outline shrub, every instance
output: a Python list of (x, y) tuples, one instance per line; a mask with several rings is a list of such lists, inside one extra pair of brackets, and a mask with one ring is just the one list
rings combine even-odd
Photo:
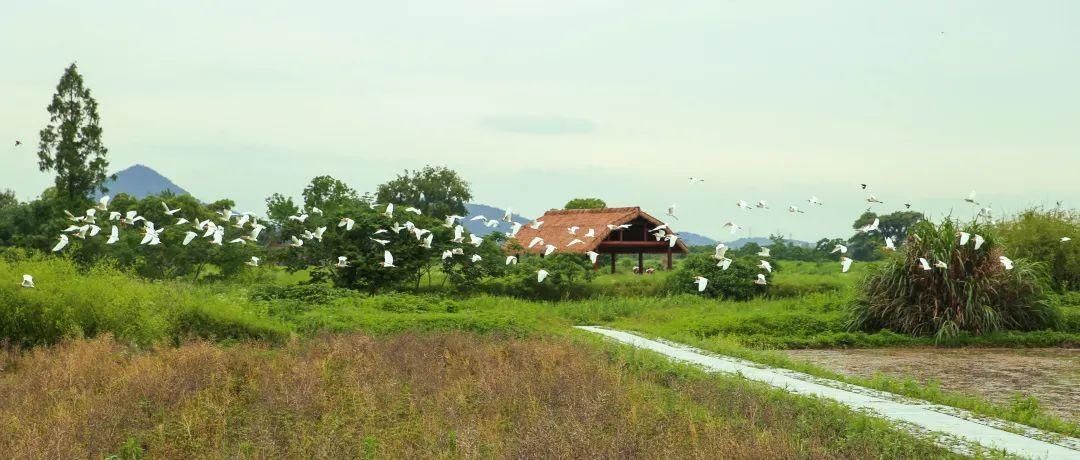
[[(1014, 219), (1002, 222), (997, 227), (999, 235), (1009, 249), (1010, 253), (1018, 257), (1040, 262), (1045, 265), (1052, 286), (1060, 292), (1080, 288), (1080, 216), (1068, 211), (1034, 208), (1026, 211)], [(1071, 237), (1074, 241), (1062, 242), (1061, 237)]]
[[(586, 293), (585, 284), (595, 278), (596, 273), (585, 254), (557, 253), (545, 258), (533, 257), (522, 257), (518, 264), (511, 266), (503, 276), (489, 280), (485, 283), (484, 290), (490, 294), (505, 295), (538, 300), (554, 300), (584, 297)], [(537, 282), (537, 272), (542, 268), (550, 273), (543, 282)]]
[[(933, 336), (939, 340), (954, 337), (962, 331), (977, 335), (1004, 330), (1039, 330), (1055, 325), (1059, 317), (1056, 309), (1047, 302), (1038, 266), (1021, 259), (1015, 260), (1013, 270), (1005, 270), (999, 259), (1003, 252), (990, 226), (974, 222), (963, 227), (950, 218), (938, 224), (923, 220), (913, 227), (903, 247), (889, 259), (871, 268), (861, 287), (861, 297), (854, 305), (850, 325), (851, 329), (878, 330), (884, 328), (917, 336)], [(982, 235), (986, 241), (978, 251), (971, 242), (961, 247), (957, 234), (962, 229), (968, 233)], [(944, 261), (948, 267), (923, 270), (917, 258), (926, 258), (932, 265), (937, 261)]]
[(694, 254), (687, 257), (671, 276), (667, 278), (667, 288), (670, 293), (698, 293), (697, 286), (694, 282), (694, 276), (703, 276), (709, 280), (705, 290), (701, 294), (710, 298), (723, 298), (737, 300), (746, 300), (768, 291), (768, 286), (760, 286), (753, 283), (759, 273), (765, 273), (767, 280), (772, 280), (772, 274), (757, 268), (759, 261), (753, 257), (736, 257), (726, 271), (716, 265), (717, 261), (710, 255), (700, 254)]

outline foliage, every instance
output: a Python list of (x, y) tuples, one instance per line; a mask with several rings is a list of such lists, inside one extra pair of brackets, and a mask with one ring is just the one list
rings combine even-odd
[[(1016, 261), (1013, 270), (1006, 270), (998, 258), (1003, 254), (992, 227), (976, 222), (963, 226), (948, 218), (938, 225), (926, 220), (914, 225), (906, 242), (898, 253), (873, 269), (862, 286), (862, 295), (852, 312), (851, 328), (870, 331), (885, 328), (907, 334), (945, 338), (956, 336), (962, 331), (974, 334), (982, 334), (1005, 330), (1037, 330), (1054, 326), (1058, 318), (1057, 311), (1047, 303), (1037, 266), (1022, 259)], [(985, 244), (976, 251), (972, 242), (961, 247), (958, 234), (962, 231), (985, 238)], [(948, 267), (923, 270), (917, 258), (924, 258), (931, 264), (942, 260)]]
[(72, 205), (82, 202), (92, 196), (95, 189), (107, 191), (102, 185), (107, 178), (108, 162), (106, 158), (107, 150), (101, 139), (102, 131), (97, 103), (73, 63), (66, 69), (57, 86), (51, 102), (47, 108), (50, 115), (50, 124), (40, 131), (39, 153), (39, 167), (42, 172), (56, 171), (55, 186), (59, 196)]
[(569, 200), (564, 206), (564, 209), (591, 209), (606, 208), (607, 206), (603, 200), (598, 198), (577, 198)]
[(773, 242), (769, 246), (771, 257), (778, 260), (785, 260), (811, 262), (829, 260), (829, 250), (823, 251), (816, 247), (808, 247), (795, 244), (781, 235), (773, 234), (768, 238)]
[(872, 223), (875, 219), (879, 219), (879, 231), (867, 233), (859, 232), (849, 238), (846, 244), (849, 249), (847, 256), (855, 260), (864, 261), (880, 260), (885, 254), (881, 250), (884, 246), (884, 237), (890, 237), (896, 242), (905, 241), (909, 230), (917, 223), (925, 219), (922, 213), (911, 211), (899, 211), (879, 216), (875, 213), (868, 211), (860, 216), (853, 224), (853, 229), (859, 229)]
[(436, 166), (426, 166), (417, 171), (406, 170), (394, 179), (377, 187), (376, 201), (384, 205), (389, 203), (404, 204), (417, 207), (425, 215), (441, 219), (449, 215), (467, 215), (465, 203), (472, 199), (469, 184), (456, 172), (446, 167)]
[(7, 189), (0, 193), (0, 210), (5, 210), (3, 209), (16, 206), (20, 203), (13, 190)]
[[(1010, 253), (1019, 258), (1024, 258), (1042, 263), (1046, 268), (1053, 287), (1060, 292), (1080, 288), (1080, 217), (1075, 212), (1058, 209), (1047, 209), (1033, 208), (1025, 211), (1015, 218), (997, 224), (997, 232), (1009, 249)], [(1062, 242), (1061, 237), (1070, 237), (1072, 241)]]
[[(492, 279), (484, 285), (484, 291), (493, 294), (513, 296), (521, 298), (543, 300), (554, 300), (580, 297), (584, 295), (585, 285), (596, 277), (596, 272), (585, 255), (558, 252), (547, 257), (522, 256), (517, 264), (511, 265), (501, 277)], [(537, 273), (542, 268), (550, 273), (543, 282), (537, 282)]]
[(734, 300), (746, 300), (768, 292), (768, 286), (760, 286), (753, 283), (759, 272), (764, 273), (768, 281), (772, 279), (772, 274), (756, 268), (759, 263), (757, 259), (750, 257), (736, 257), (726, 271), (717, 266), (717, 261), (709, 255), (695, 254), (687, 257), (680, 265), (673, 275), (667, 278), (668, 291), (672, 293), (683, 293), (698, 294), (698, 289), (694, 281), (695, 276), (702, 276), (709, 279), (705, 291), (700, 294), (710, 298), (722, 298)]
[[(505, 276), (507, 269), (505, 262), (506, 255), (502, 248), (502, 244), (505, 240), (505, 235), (496, 232), (488, 235), (478, 247), (470, 248), (466, 255), (458, 255), (442, 260), (441, 269), (447, 279), (457, 288), (458, 292), (475, 292), (486, 278)], [(481, 256), (481, 260), (475, 262), (471, 259), (473, 254)]]

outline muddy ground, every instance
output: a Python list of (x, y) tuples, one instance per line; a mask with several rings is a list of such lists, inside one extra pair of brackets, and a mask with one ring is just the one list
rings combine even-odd
[(889, 349), (816, 350), (790, 350), (785, 352), (794, 359), (805, 360), (840, 373), (869, 377), (877, 373), (897, 377), (910, 377), (923, 382), (936, 379), (943, 389), (979, 395), (995, 402), (1008, 404), (1017, 393), (1035, 396), (1047, 411), (1072, 420), (1080, 420), (1080, 349), (997, 349), (975, 348), (949, 349), (927, 348), (893, 348)]

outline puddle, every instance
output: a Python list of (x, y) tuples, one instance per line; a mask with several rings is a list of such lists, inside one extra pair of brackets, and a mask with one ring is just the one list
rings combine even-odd
[(978, 395), (995, 402), (1008, 404), (1016, 393), (1035, 396), (1046, 411), (1074, 421), (1080, 420), (1080, 350), (1055, 348), (1045, 349), (1009, 349), (977, 348), (944, 349), (934, 348), (889, 348), (885, 349), (819, 350), (786, 350), (785, 354), (794, 359), (808, 361), (828, 369), (845, 374), (869, 377), (877, 373), (897, 377), (910, 377), (920, 381), (937, 380), (943, 389)]

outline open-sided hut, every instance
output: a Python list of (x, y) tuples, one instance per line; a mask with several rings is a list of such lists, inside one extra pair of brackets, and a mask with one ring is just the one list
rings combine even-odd
[[(523, 227), (514, 238), (523, 249), (519, 252), (539, 254), (544, 251), (543, 245), (526, 248), (535, 237), (541, 237), (546, 243), (556, 246), (559, 252), (585, 253), (591, 251), (610, 256), (611, 269), (614, 274), (617, 254), (638, 254), (638, 267), (643, 267), (644, 254), (666, 254), (666, 267), (671, 269), (673, 253), (688, 254), (687, 246), (679, 239), (673, 247), (667, 240), (658, 240), (649, 231), (663, 223), (637, 207), (561, 210), (550, 210), (536, 220), (544, 222), (538, 230), (527, 226)], [(575, 239), (581, 239), (585, 243), (566, 246)], [(595, 231), (595, 237), (585, 237), (590, 228)], [(580, 227), (575, 234), (570, 234), (569, 227)], [(618, 228), (627, 224), (628, 228)]]

